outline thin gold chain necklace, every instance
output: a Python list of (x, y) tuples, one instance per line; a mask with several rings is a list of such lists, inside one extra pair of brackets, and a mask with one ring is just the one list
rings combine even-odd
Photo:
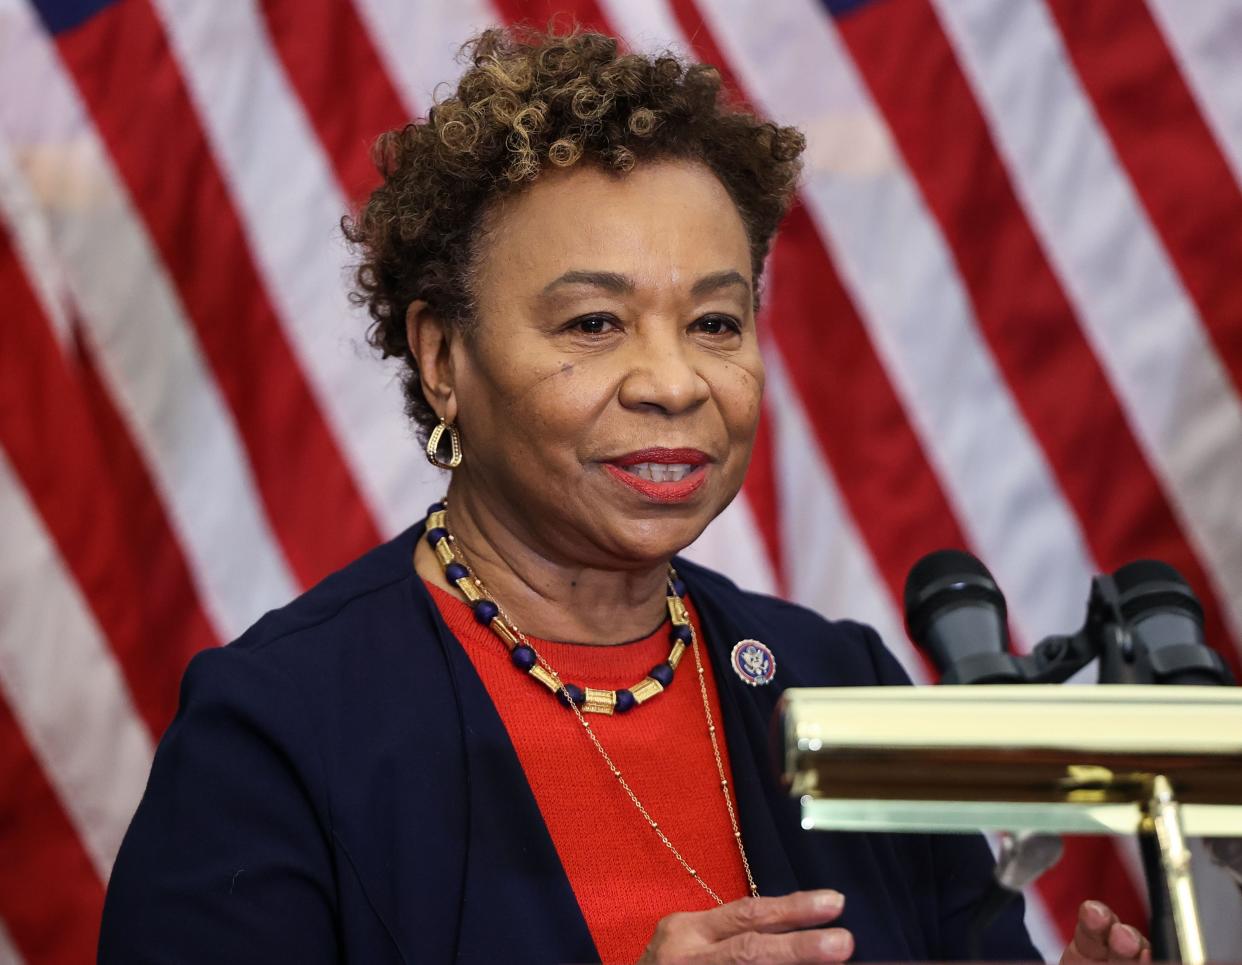
[[(431, 547), (446, 570), (452, 562), (464, 567), (467, 575), (452, 581), (478, 614), (477, 604), (480, 600), (493, 602), (497, 615), (487, 623), (508, 647), (510, 634), (535, 654), (536, 665), (544, 674), (529, 673), (549, 685), (570, 708), (612, 775), (645, 822), (686, 873), (720, 906), (725, 900), (698, 874), (643, 804), (597, 736), (587, 718), (556, 672), (488, 591), (469, 564), (447, 524), (447, 499), (431, 508), (428, 519), (427, 533), (443, 531)], [(706, 685), (704, 668), (695, 629), (681, 600), (674, 590), (675, 573), (670, 566), (668, 605), (671, 619), (677, 622), (684, 619), (690, 633), (690, 648), (695, 661), (699, 690), (720, 785), (734, 838), (752, 898), (759, 895), (742, 839), (737, 815), (729, 790)], [(477, 596), (461, 586), (467, 579), (477, 592)], [(496, 624), (501, 621), (503, 630), (496, 630)]]

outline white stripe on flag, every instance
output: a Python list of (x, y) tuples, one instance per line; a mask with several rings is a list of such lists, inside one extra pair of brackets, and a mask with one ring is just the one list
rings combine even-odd
[(811, 0), (800, 0), (775, 9), (754, 7), (741, 0), (722, 0), (698, 6), (752, 97), (781, 122), (797, 124), (809, 135), (805, 195), (811, 212), (861, 312), (897, 391), (966, 533), (1006, 592), (1012, 614), (1026, 644), (1080, 622), (1085, 591), (1093, 569), (1078, 525), (980, 333), (948, 247), (891, 142), (884, 120), (871, 100), (827, 14)]
[(360, 18), (366, 27), (393, 84), (412, 118), (425, 116), (438, 86), (452, 91), (464, 67), (457, 57), (462, 44), (485, 28), (503, 23), (503, 18), (484, 0), (453, 0), (449, 2), (410, 2), (406, 0), (353, 0)]
[(152, 739), (137, 714), (117, 662), (4, 455), (0, 451), (0, 519), (5, 520), (5, 535), (0, 544), (0, 687), (63, 804), (101, 879), (106, 881), (123, 836), (142, 793), (154, 751)]
[(5, 926), (4, 922), (0, 918), (0, 965), (23, 965), (23, 961)]
[(1242, 84), (1239, 80), (1239, 65), (1242, 61), (1242, 5), (1236, 0), (1148, 0), (1149, 7), (1182, 71), (1187, 83), (1233, 172), (1235, 178), (1242, 186)]
[(1237, 493), (1242, 492), (1242, 407), (1194, 309), (1070, 66), (1059, 33), (1042, 0), (1014, 0), (1000, 8), (989, 0), (935, 0), (937, 10), (969, 79), (1032, 224), (1067, 291), (1088, 338), (1154, 469), (1158, 472), (1182, 524), (1207, 565), (1238, 642), (1242, 644), (1242, 530), (1236, 510)]
[[(80, 310), (84, 335), (100, 364), (100, 374), (129, 427), (168, 509), (208, 615), (222, 640), (237, 636), (263, 612), (292, 598), (297, 588), (256, 496), (254, 481), (235, 426), (203, 357), (167, 275), (68, 79), (47, 36), (30, 11), (22, 7), (0, 38), (0, 90), (38, 89), (39, 97), (23, 105), (19, 98), (0, 98), (0, 152), (39, 163), (26, 177), (42, 189), (39, 198), (74, 301)], [(23, 149), (38, 145), (37, 155)]]
[(343, 275), (351, 257), (337, 227), (348, 203), (272, 49), (261, 17), (252, 3), (204, 4), (188, 0), (154, 0), (207, 137), (230, 189), (256, 265), (290, 345), (336, 442), (384, 535), (392, 535), (420, 516), (436, 474), (422, 458), (404, 414), (399, 381), (377, 360), (363, 338), (369, 322), (349, 304)]
[[(66, 314), (67, 288), (44, 216), (32, 191), (28, 188), (15, 160), (7, 151), (0, 149), (0, 227), (6, 223), (19, 256), (30, 267), (27, 277), (57, 342), (63, 350), (69, 345), (71, 334), (70, 322)], [(31, 159), (27, 167), (39, 163)]]
[(1220, 865), (1215, 864), (1204, 846), (1203, 839), (1190, 839), (1189, 846), (1192, 861), (1191, 872), (1194, 879), (1199, 913), (1203, 929), (1208, 961), (1223, 962), (1238, 958), (1242, 945), (1242, 892), (1229, 874)]
[(723, 573), (743, 589), (771, 595), (776, 592), (775, 581), (760, 534), (760, 525), (746, 499), (740, 493), (732, 502), (681, 555)]
[(915, 683), (926, 683), (925, 669), (905, 633), (900, 615), (853, 521), (842, 502), (836, 482), (824, 460), (804, 410), (777, 351), (768, 351), (765, 355), (779, 498), (782, 544), (786, 549), (786, 586), (792, 599), (832, 619), (850, 618), (872, 625)]
[(639, 52), (648, 54), (667, 48), (673, 49), (678, 55), (690, 60), (694, 59), (693, 52), (682, 35), (679, 23), (670, 7), (662, 0), (600, 0), (600, 6), (612, 26), (619, 31), (631, 48)]

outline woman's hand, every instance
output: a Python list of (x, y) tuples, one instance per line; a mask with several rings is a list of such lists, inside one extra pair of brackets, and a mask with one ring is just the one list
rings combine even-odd
[(844, 902), (842, 894), (829, 890), (794, 892), (782, 897), (744, 898), (707, 911), (671, 914), (660, 921), (639, 965), (693, 965), (697, 963), (737, 963), (775, 965), (845, 961), (853, 951), (853, 936), (843, 928), (813, 928), (832, 921), (840, 915)]
[(1121, 923), (1108, 906), (1096, 901), (1086, 901), (1079, 908), (1078, 921), (1073, 938), (1060, 959), (1061, 965), (1075, 965), (1079, 963), (1105, 961), (1128, 961), (1151, 962), (1150, 944), (1135, 927)]

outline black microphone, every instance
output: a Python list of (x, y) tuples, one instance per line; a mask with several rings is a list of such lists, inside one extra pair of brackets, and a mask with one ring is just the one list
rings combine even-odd
[(904, 609), (907, 630), (912, 641), (928, 654), (942, 674), (941, 684), (1000, 683), (1020, 683), (1024, 678), (1010, 651), (1005, 599), (988, 570), (976, 557), (962, 550), (940, 550), (922, 557), (909, 571), (904, 592)]
[(1145, 676), (1160, 684), (1227, 685), (1232, 683), (1231, 676), (1221, 656), (1206, 644), (1202, 607), (1183, 577), (1170, 565), (1156, 560), (1139, 560), (1124, 565), (1113, 574), (1119, 608), (1130, 636), (1135, 656)]

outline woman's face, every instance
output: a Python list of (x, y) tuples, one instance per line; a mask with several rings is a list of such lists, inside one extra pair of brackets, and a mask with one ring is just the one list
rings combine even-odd
[(764, 375), (755, 329), (748, 239), (740, 217), (722, 184), (703, 166), (686, 162), (641, 164), (623, 177), (586, 166), (548, 174), (492, 212), (477, 274), (478, 326), (469, 339), (455, 339), (449, 352), (453, 390), (466, 458), (453, 485), (466, 485), (535, 547), (564, 561), (604, 568), (636, 568), (667, 557), (689, 544), (736, 495), (743, 480), (757, 423)]

